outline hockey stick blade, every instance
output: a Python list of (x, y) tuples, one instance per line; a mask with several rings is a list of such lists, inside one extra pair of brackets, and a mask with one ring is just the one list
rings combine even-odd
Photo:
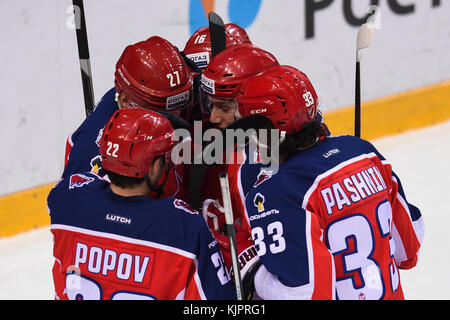
[(221, 52), (226, 49), (226, 39), (225, 28), (224, 23), (222, 19), (218, 14), (214, 12), (210, 12), (208, 16), (209, 20), (209, 25), (211, 41), (211, 51), (212, 57), (214, 57)]
[(356, 63), (356, 69), (355, 92), (355, 136), (361, 138), (361, 74), (360, 70), (361, 54), (361, 50), (368, 48), (371, 44), (373, 40), (374, 30), (373, 25), (366, 23), (360, 27), (357, 37)]
[(361, 55), (360, 53), (362, 49), (368, 48), (371, 44), (373, 40), (374, 30), (373, 26), (369, 24), (365, 24), (360, 27), (357, 38), (357, 61), (360, 62), (361, 60)]

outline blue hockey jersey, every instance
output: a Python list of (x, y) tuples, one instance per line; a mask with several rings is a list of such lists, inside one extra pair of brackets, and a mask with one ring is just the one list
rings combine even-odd
[(62, 180), (53, 188), (48, 197), (48, 206), (51, 219), (51, 231), (54, 236), (54, 254), (55, 260), (53, 271), (56, 299), (161, 299), (165, 300), (180, 299), (236, 299), (233, 287), (215, 241), (202, 216), (182, 201), (174, 198), (154, 199), (145, 196), (123, 197), (112, 192), (107, 181), (92, 173), (72, 174)]
[(270, 299), (326, 299), (330, 298), (345, 299), (403, 299), (398, 268), (408, 269), (416, 265), (424, 232), (423, 220), (420, 211), (406, 201), (399, 179), (392, 172), (392, 167), (370, 143), (354, 137), (328, 137), (309, 149), (302, 151), (280, 166), (278, 173), (263, 181), (249, 192), (246, 198), (246, 208), (258, 254), (264, 266), (254, 279), (259, 296)]
[[(96, 107), (93, 113), (86, 118), (80, 126), (68, 139), (66, 144), (65, 161), (65, 167), (61, 178), (69, 177), (69, 175), (81, 172), (93, 172), (101, 176), (107, 175), (102, 169), (101, 164), (101, 156), (99, 150), (99, 142), (103, 133), (103, 129), (110, 118), (118, 109), (118, 105), (115, 99), (116, 90), (112, 87), (102, 98)], [(176, 166), (170, 170), (164, 188), (164, 193), (163, 197), (170, 196), (185, 199), (183, 184), (183, 166)], [(173, 120), (177, 117), (168, 114), (169, 120), (182, 122), (182, 120)], [(161, 179), (165, 179), (164, 174)]]
[(103, 129), (110, 118), (119, 108), (115, 98), (116, 91), (112, 87), (102, 98), (92, 113), (87, 117), (76, 131), (68, 138), (66, 146), (66, 152), (65, 167), (62, 176), (64, 178), (72, 174), (80, 172), (87, 172), (92, 171), (101, 175), (105, 175), (101, 171), (101, 157), (99, 153), (99, 141), (102, 135)]
[[(245, 228), (250, 230), (250, 225), (248, 216), (245, 209), (245, 197), (250, 190), (266, 180), (273, 174), (273, 171), (269, 164), (262, 164), (262, 157), (257, 148), (250, 148), (248, 144), (244, 147), (236, 148), (235, 153), (231, 156), (233, 160), (233, 164), (229, 164), (227, 170), (229, 178), (230, 188), (230, 193), (233, 211), (236, 219), (240, 219), (240, 224)], [(316, 121), (322, 123), (326, 136), (331, 136), (331, 133), (325, 123), (321, 112), (317, 112)]]

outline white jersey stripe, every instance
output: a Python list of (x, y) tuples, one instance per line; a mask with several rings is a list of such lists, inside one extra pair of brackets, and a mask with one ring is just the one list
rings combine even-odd
[(324, 173), (318, 176), (317, 177), (313, 184), (310, 188), (305, 194), (305, 196), (303, 200), (302, 207), (305, 211), (310, 198), (312, 194), (316, 189), (318, 185), (323, 179), (347, 166), (362, 160), (364, 159), (368, 159), (377, 157), (378, 156), (374, 153), (370, 153), (368, 154), (364, 154), (354, 158), (348, 160), (344, 162)]
[(180, 255), (190, 259), (196, 259), (196, 255), (186, 251), (177, 248), (164, 245), (158, 243), (131, 238), (114, 234), (101, 232), (72, 226), (57, 224), (53, 224), (50, 226), (50, 230), (63, 230), (75, 232), (100, 237), (107, 238), (132, 244), (141, 245), (159, 249)]

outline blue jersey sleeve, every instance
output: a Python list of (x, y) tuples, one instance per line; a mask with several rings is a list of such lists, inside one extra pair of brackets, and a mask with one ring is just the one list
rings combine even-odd
[(286, 286), (295, 287), (307, 284), (310, 280), (307, 241), (307, 233), (308, 217), (306, 213), (301, 207), (301, 200), (290, 192), (291, 187), (286, 179), (282, 179), (280, 172), (278, 174), (250, 191), (246, 199), (246, 206), (252, 230), (252, 235), (258, 255), (264, 266)]
[(119, 109), (115, 99), (115, 89), (113, 88), (105, 94), (98, 104), (93, 113), (87, 117), (76, 131), (71, 135), (72, 148), (68, 156), (68, 160), (62, 175), (63, 178), (75, 173), (92, 171), (101, 175), (101, 158), (99, 152), (99, 142), (104, 127), (114, 112)]
[(193, 235), (198, 235), (184, 239), (184, 243), (178, 245), (187, 247), (189, 251), (195, 253), (197, 259), (196, 263), (198, 279), (199, 282), (194, 281), (195, 285), (202, 291), (207, 300), (234, 300), (236, 296), (229, 273), (223, 261), (217, 241), (215, 240), (204, 219), (200, 214), (183, 201), (178, 199), (170, 199), (173, 203), (178, 212), (177, 213), (182, 215), (182, 223), (175, 225), (171, 232), (183, 234), (188, 230), (187, 232)]
[(199, 240), (198, 265), (198, 271), (199, 277), (202, 283), (206, 298), (209, 300), (232, 300), (236, 299), (236, 294), (231, 279), (220, 252), (217, 242), (213, 237), (205, 222), (201, 216), (199, 216), (199, 227)]

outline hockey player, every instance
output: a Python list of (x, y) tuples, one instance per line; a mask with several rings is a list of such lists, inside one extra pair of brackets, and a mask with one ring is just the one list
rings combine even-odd
[[(276, 58), (271, 54), (264, 50), (248, 44), (240, 44), (227, 48), (215, 57), (210, 63), (202, 75), (202, 90), (207, 93), (212, 103), (212, 109), (209, 123), (204, 126), (204, 130), (214, 128), (223, 129), (234, 123), (239, 117), (237, 113), (237, 104), (235, 98), (238, 92), (240, 84), (246, 79), (271, 67), (279, 64)], [(197, 167), (193, 166), (193, 170), (191, 173), (191, 185), (199, 185), (198, 189), (191, 192), (199, 192), (201, 201), (208, 199), (220, 199), (220, 189), (218, 177), (221, 172), (226, 169), (226, 164), (218, 164), (208, 167), (203, 176), (196, 173)], [(194, 202), (190, 202), (195, 206)]]
[(276, 58), (270, 53), (262, 49), (249, 44), (243, 44), (239, 45), (235, 45), (226, 49), (214, 58), (203, 73), (201, 86), (203, 91), (207, 93), (212, 104), (210, 122), (220, 129), (224, 129), (235, 122), (237, 109), (236, 98), (241, 84), (248, 78), (280, 64)]
[[(250, 222), (246, 213), (245, 206), (245, 198), (247, 194), (253, 187), (258, 185), (268, 179), (273, 173), (269, 163), (263, 161), (260, 150), (268, 147), (263, 145), (259, 142), (246, 140), (246, 144), (236, 145), (233, 151), (228, 158), (229, 160), (223, 168), (228, 174), (230, 190), (230, 197), (235, 221), (236, 235), (241, 272), (244, 279), (252, 278), (252, 273), (258, 266), (258, 260), (253, 242), (251, 238), (251, 233)], [(228, 240), (224, 232), (225, 217), (224, 216), (224, 209), (221, 202), (221, 198), (215, 200), (209, 199), (203, 202), (202, 211), (203, 215), (214, 235), (220, 247), (228, 268), (231, 268), (230, 251)], [(248, 112), (240, 108), (239, 113), (243, 113), (247, 116), (239, 120), (233, 125), (227, 128), (234, 129), (242, 129), (246, 131), (249, 129), (259, 130), (264, 128), (268, 129), (272, 128), (272, 124), (268, 118), (264, 116), (265, 112), (264, 108), (251, 110)], [(298, 72), (295, 68), (288, 66), (274, 66), (263, 73), (281, 72), (285, 70), (288, 72)], [(321, 114), (317, 112), (316, 119), (322, 126), (324, 133), (324, 137), (331, 135), (325, 123)], [(245, 284), (247, 289), (251, 284), (246, 279)], [(255, 143), (259, 144), (254, 149)], [(250, 291), (248, 297), (252, 296)], [(264, 142), (267, 146), (268, 141)]]
[(242, 116), (252, 115), (255, 110), (265, 110), (263, 114), (270, 119), (273, 127), (284, 133), (284, 138), (280, 145), (280, 165), (278, 173), (259, 182), (246, 196), (246, 207), (255, 245), (261, 265), (254, 275), (254, 286), (258, 295), (264, 299), (338, 299), (347, 300), (404, 299), (399, 273), (399, 269), (408, 269), (416, 266), (424, 231), (423, 220), (419, 210), (407, 202), (399, 179), (393, 174), (391, 164), (368, 142), (351, 136), (325, 137), (323, 127), (315, 120), (318, 97), (307, 76), (300, 72), (284, 69), (257, 76), (244, 83), (237, 99)]
[[(250, 227), (248, 219), (245, 213), (245, 196), (251, 188), (270, 176), (270, 168), (268, 163), (264, 163), (258, 148), (250, 148), (248, 143), (245, 145), (235, 146), (233, 153), (228, 156), (228, 161), (222, 169), (228, 173), (232, 206), (235, 219), (246, 229), (250, 231)], [(249, 129), (257, 130), (271, 127), (272, 126), (267, 117), (264, 117), (264, 108), (253, 110), (249, 116), (239, 120), (226, 128), (233, 129), (241, 129), (246, 132)], [(204, 208), (207, 215), (214, 219), (224, 219), (223, 214), (223, 209), (217, 201), (208, 201), (207, 204), (210, 208), (210, 212)], [(319, 110), (316, 116), (316, 120), (321, 122), (326, 136), (330, 136), (331, 134), (323, 120), (322, 114)], [(297, 70), (290, 66), (275, 65), (264, 72), (275, 72), (275, 70)], [(239, 112), (239, 117), (243, 116)]]
[[(212, 104), (210, 119), (210, 126), (205, 129), (213, 127), (220, 129), (230, 128), (240, 117), (238, 113), (236, 97), (239, 92), (240, 85), (248, 78), (279, 65), (278, 61), (271, 53), (249, 44), (242, 44), (229, 47), (219, 54), (211, 61), (202, 75), (202, 90), (207, 93)], [(228, 269), (231, 268), (228, 239), (224, 234), (224, 212), (221, 205), (222, 197), (219, 181), (219, 174), (228, 171), (238, 174), (236, 170), (229, 169), (228, 158), (227, 142), (225, 142), (223, 157), (223, 163), (209, 166), (204, 171), (204, 175), (196, 174), (197, 167), (193, 166), (191, 177), (191, 199), (193, 192), (198, 192), (200, 200), (202, 214), (210, 227), (220, 247)], [(251, 271), (257, 261), (253, 244), (248, 228), (242, 226), (239, 217), (241, 213), (235, 209), (234, 214), (236, 220), (237, 236), (242, 271), (251, 277)], [(198, 191), (192, 188), (198, 181), (200, 185)], [(235, 198), (241, 195), (232, 194), (233, 204), (237, 202)], [(251, 166), (251, 172), (258, 170), (257, 166)], [(245, 177), (246, 181), (250, 181), (254, 177)], [(253, 174), (256, 180), (257, 173)]]
[(142, 299), (159, 300), (234, 299), (235, 294), (215, 241), (202, 217), (181, 200), (172, 198), (158, 199), (149, 197), (151, 190), (162, 188), (159, 181), (166, 176), (170, 168), (170, 153), (175, 143), (172, 138), (174, 131), (168, 120), (158, 113), (140, 108), (124, 108), (115, 112), (106, 125), (99, 140), (103, 169), (108, 173), (111, 183), (92, 172), (72, 174), (60, 181), (51, 191), (48, 198), (48, 206), (51, 219), (51, 231), (54, 236), (54, 253), (55, 260), (53, 271), (56, 299)]
[[(191, 72), (177, 49), (166, 40), (160, 37), (155, 36), (143, 41), (126, 47), (116, 65), (115, 78), (115, 87), (108, 91), (100, 101), (94, 111), (68, 139), (66, 146), (65, 168), (62, 177), (66, 177), (73, 173), (91, 171), (101, 174), (101, 158), (99, 154), (99, 141), (104, 126), (114, 112), (121, 108), (134, 107), (142, 107), (152, 109), (162, 113), (171, 120), (173, 127), (190, 127), (184, 120), (188, 119), (193, 100), (193, 81)], [(164, 193), (174, 196), (180, 196), (181, 173), (174, 171), (170, 176)]]
[[(212, 59), (211, 39), (209, 27), (202, 27), (197, 30), (188, 40), (183, 51), (186, 55), (189, 58), (196, 63), (199, 68), (203, 71), (208, 65)], [(225, 24), (226, 48), (239, 44), (252, 44), (252, 43), (246, 31), (236, 24), (229, 23)]]
[[(202, 27), (197, 30), (188, 40), (182, 53), (188, 58), (195, 63), (198, 70), (194, 76), (194, 82), (201, 78), (201, 74), (206, 68), (212, 59), (211, 39), (209, 27)], [(197, 99), (196, 104), (195, 101), (191, 119), (198, 120), (209, 120), (211, 108), (209, 100), (206, 94), (198, 86), (194, 85), (195, 89), (199, 89), (194, 95)], [(224, 25), (225, 29), (226, 45), (227, 48), (238, 44), (253, 44), (245, 30), (236, 24), (229, 23)]]
[[(235, 149), (235, 154), (231, 155), (232, 163), (228, 165), (227, 172), (229, 177), (230, 191), (233, 211), (243, 227), (250, 231), (250, 225), (245, 209), (245, 198), (247, 194), (253, 187), (258, 185), (270, 177), (273, 173), (274, 168), (272, 168), (270, 163), (264, 163), (270, 159), (262, 159), (261, 148), (269, 149), (269, 140), (262, 143), (253, 141), (258, 144), (257, 148), (253, 148), (248, 145)], [(266, 114), (269, 110), (263, 107), (259, 109), (255, 108), (250, 110), (240, 107), (239, 110), (240, 116), (245, 115), (235, 126), (241, 127), (245, 130), (251, 129), (258, 130), (262, 129), (265, 130), (272, 128), (272, 124)], [(285, 65), (279, 65), (268, 70), (264, 73), (273, 74), (288, 72), (299, 72), (296, 68)], [(321, 124), (324, 133), (320, 140), (327, 136), (332, 136), (325, 122), (321, 113), (318, 109), (314, 119)], [(267, 158), (267, 150), (265, 155)]]

